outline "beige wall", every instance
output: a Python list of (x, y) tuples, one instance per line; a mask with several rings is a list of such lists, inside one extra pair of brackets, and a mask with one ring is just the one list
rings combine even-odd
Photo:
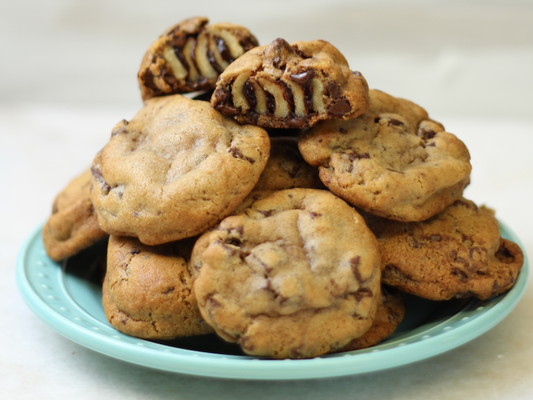
[(7, 102), (46, 102), (136, 106), (140, 101), (136, 81), (137, 68), (147, 47), (163, 30), (182, 19), (197, 15), (206, 15), (213, 22), (230, 21), (246, 26), (265, 44), (280, 36), (290, 41), (320, 39), (328, 40), (345, 54), (352, 68), (362, 71), (371, 86), (398, 96), (406, 97), (422, 105), (433, 115), (530, 117), (533, 83), (533, 1), (355, 1), (339, 0), (199, 1), (54, 0), (42, 1), (33, 0), (0, 2), (0, 45), (2, 49), (2, 61), (0, 65), (0, 104)]

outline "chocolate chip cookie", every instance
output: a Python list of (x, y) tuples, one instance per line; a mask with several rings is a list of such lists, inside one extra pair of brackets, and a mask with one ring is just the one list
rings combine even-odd
[(407, 100), (397, 98), (376, 90), (370, 90), (370, 109), (356, 119), (322, 121), (299, 136), (299, 149), (307, 163), (318, 167), (321, 180), (334, 193), (354, 205), (368, 212), (384, 217), (401, 221), (422, 221), (440, 212), (460, 197), (469, 180), (471, 169), (469, 152), (465, 145), (454, 135), (445, 131), (442, 125), (429, 119), (426, 110)]
[(274, 192), (267, 196), (260, 196), (241, 214), (228, 217), (210, 231), (201, 236), (195, 244), (191, 261), (196, 277), (194, 287), (202, 315), (221, 337), (230, 342), (237, 342), (246, 353), (277, 358), (308, 358), (340, 349), (353, 339), (362, 336), (371, 326), (380, 298), (380, 258), (376, 239), (357, 212), (342, 200), (327, 191), (312, 189), (290, 189)]
[(95, 157), (92, 168), (93, 182), (92, 200), (98, 215), (98, 220), (103, 230), (116, 236), (137, 236), (144, 244), (155, 245), (197, 235), (207, 230), (233, 211), (255, 186), (267, 162), (270, 148), (268, 135), (263, 129), (253, 126), (242, 126), (214, 110), (208, 102), (191, 100), (179, 95), (169, 95), (148, 100), (138, 114), (130, 121), (122, 120), (113, 130), (109, 142)]
[(128, 335), (146, 339), (172, 339), (177, 337), (198, 335), (212, 332), (212, 328), (201, 317), (193, 291), (193, 281), (188, 264), (194, 240), (189, 239), (158, 246), (145, 246), (135, 238), (110, 236), (108, 247), (107, 270), (103, 286), (103, 304), (105, 314), (110, 324), (119, 331)]
[(204, 17), (198, 17), (185, 20), (169, 29), (156, 41), (152, 44), (143, 58), (138, 75), (138, 80), (143, 100), (157, 96), (214, 89), (216, 81), (220, 73), (234, 60), (249, 50), (258, 45), (257, 39), (244, 27), (229, 23), (219, 23), (208, 26), (208, 19)]
[(43, 227), (42, 236), (44, 247), (49, 257), (56, 262), (72, 256), (107, 236), (107, 233), (100, 228), (96, 214), (90, 198), (90, 191), (92, 179), (90, 170), (88, 169), (69, 183), (57, 196), (53, 202), (52, 213)]
[(518, 245), (501, 237), (498, 223), (492, 210), (483, 206), (479, 207), (472, 201), (460, 198), (442, 212), (426, 221), (405, 223), (389, 220), (363, 213), (369, 227), (376, 235), (379, 241), (383, 267), (382, 282), (417, 296), (433, 300), (444, 300), (474, 296), (482, 300), (498, 295), (510, 289), (514, 283), (524, 261), (523, 253)]
[(271, 137), (270, 142), (271, 146), (269, 159), (254, 189), (255, 190), (278, 190), (294, 188), (325, 188), (320, 180), (318, 174), (318, 169), (306, 163), (298, 150), (297, 141), (297, 137)]
[(311, 126), (320, 120), (334, 118), (352, 118), (366, 111), (368, 107), (368, 86), (363, 76), (358, 72), (353, 72), (342, 54), (334, 46), (323, 40), (289, 43), (279, 37), (268, 45), (254, 48), (231, 64), (219, 77), (212, 99), (212, 104), (214, 108), (242, 123), (248, 123), (269, 128), (299, 128)]
[(401, 292), (393, 288), (382, 285), (381, 296), (376, 315), (370, 328), (364, 335), (351, 341), (338, 352), (357, 350), (377, 345), (388, 337), (392, 335), (405, 316), (406, 310), (404, 300)]

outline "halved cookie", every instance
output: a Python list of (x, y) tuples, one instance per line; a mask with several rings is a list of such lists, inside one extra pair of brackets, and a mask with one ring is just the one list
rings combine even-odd
[(234, 60), (249, 50), (258, 45), (257, 39), (244, 27), (229, 23), (219, 23), (208, 26), (208, 19), (204, 17), (198, 17), (185, 20), (169, 29), (155, 42), (149, 48), (142, 61), (138, 76), (139, 83), (143, 100), (163, 95), (214, 89), (216, 81), (220, 73)]
[(289, 43), (279, 37), (269, 45), (259, 47), (251, 50), (234, 62), (221, 74), (211, 101), (214, 108), (242, 123), (248, 123), (269, 128), (299, 128), (311, 126), (320, 120), (334, 118), (351, 118), (362, 114), (368, 107), (368, 86), (363, 76), (358, 72), (353, 72), (342, 54), (334, 46), (323, 40)]

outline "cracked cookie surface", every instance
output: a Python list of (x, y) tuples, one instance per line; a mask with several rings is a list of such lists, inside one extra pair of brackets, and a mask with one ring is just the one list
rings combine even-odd
[(93, 176), (92, 200), (98, 215), (100, 225), (104, 231), (117, 236), (137, 236), (145, 244), (155, 245), (197, 235), (205, 231), (233, 211), (254, 187), (268, 160), (270, 145), (268, 135), (263, 129), (253, 126), (243, 126), (212, 109), (208, 102), (190, 100), (179, 94), (150, 99), (131, 121), (123, 121), (116, 125), (108, 143), (95, 157), (92, 168)]
[(56, 197), (53, 203), (51, 215), (43, 227), (42, 236), (44, 247), (49, 257), (56, 262), (74, 255), (108, 235), (99, 227), (97, 216), (90, 198), (90, 192), (92, 181), (91, 170), (87, 170), (72, 180)]
[(314, 189), (288, 189), (258, 196), (241, 214), (228, 217), (217, 226), (200, 237), (194, 247), (191, 262), (195, 276), (195, 291), (202, 315), (221, 337), (232, 342), (238, 342), (246, 353), (277, 358), (307, 358), (337, 350), (353, 339), (361, 336), (371, 327), (380, 296), (380, 258), (376, 239), (357, 212), (342, 200), (328, 192)]
[(448, 207), (442, 212), (426, 221), (405, 223), (389, 220), (363, 213), (369, 227), (376, 235), (379, 241), (383, 267), (382, 282), (417, 296), (433, 300), (444, 300), (474, 296), (482, 300), (504, 293), (512, 287), (524, 261), (523, 253), (518, 245), (500, 237), (499, 225), (492, 211), (484, 206), (478, 207), (474, 202), (461, 198)]
[(178, 337), (198, 335), (213, 332), (212, 328), (201, 317), (193, 291), (193, 281), (188, 265), (194, 240), (189, 239), (158, 246), (145, 246), (135, 238), (110, 236), (108, 247), (107, 270), (102, 288), (104, 312), (111, 325), (120, 332), (140, 338), (168, 340)]
[(138, 80), (143, 101), (156, 96), (214, 89), (218, 76), (232, 62), (247, 51), (258, 45), (257, 39), (244, 27), (229, 23), (219, 23), (208, 26), (208, 19), (204, 17), (197, 17), (183, 21), (164, 32), (159, 39), (152, 44), (143, 58), (138, 75)]
[(234, 62), (220, 75), (211, 101), (214, 108), (242, 123), (248, 123), (268, 128), (299, 128), (311, 126), (320, 120), (332, 118), (351, 118), (361, 114), (368, 108), (368, 86), (363, 76), (358, 72), (352, 71), (343, 55), (334, 46), (323, 40), (289, 43), (279, 38), (268, 45), (255, 48), (249, 51)]
[(437, 214), (460, 197), (469, 180), (471, 169), (469, 152), (465, 145), (454, 135), (445, 131), (441, 125), (429, 119), (426, 111), (408, 100), (397, 98), (376, 90), (370, 90), (370, 109), (360, 117), (347, 120), (322, 121), (299, 137), (299, 149), (305, 160), (311, 165), (318, 166), (321, 180), (332, 192), (365, 211), (387, 218), (403, 221), (421, 221)]

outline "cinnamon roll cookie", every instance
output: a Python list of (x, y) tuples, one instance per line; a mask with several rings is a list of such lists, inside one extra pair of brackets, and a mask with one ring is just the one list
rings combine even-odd
[(318, 167), (321, 180), (332, 192), (361, 209), (380, 216), (401, 221), (422, 221), (440, 212), (460, 197), (469, 180), (471, 169), (469, 152), (465, 145), (454, 135), (445, 131), (442, 125), (429, 119), (426, 111), (410, 101), (394, 97), (376, 90), (370, 90), (370, 109), (358, 118), (323, 121), (303, 133), (299, 138), (299, 149), (307, 163)]
[(437, 215), (423, 222), (398, 222), (363, 213), (369, 227), (376, 235), (379, 241), (383, 267), (382, 282), (414, 295), (432, 300), (447, 300), (453, 298), (476, 297), (482, 300), (501, 294), (512, 287), (523, 264), (524, 260), (522, 251), (518, 245), (500, 237), (499, 225), (492, 210), (483, 206), (479, 207), (472, 201), (461, 198)]
[(362, 336), (372, 324), (380, 298), (380, 258), (376, 239), (357, 212), (342, 200), (327, 191), (311, 189), (289, 189), (258, 197), (242, 214), (228, 217), (213, 229), (200, 237), (193, 248), (192, 262), (195, 278), (194, 289), (202, 315), (221, 337), (230, 342), (237, 342), (247, 354), (277, 358), (308, 358), (340, 349), (353, 339)]
[(258, 45), (257, 39), (244, 27), (229, 23), (219, 23), (208, 26), (208, 18), (198, 17), (185, 20), (164, 32), (161, 37), (150, 46), (142, 61), (138, 75), (138, 80), (143, 100), (157, 96), (214, 89), (216, 81), (220, 73), (234, 60), (249, 50)]
[(311, 126), (320, 120), (334, 118), (351, 118), (359, 115), (368, 109), (368, 86), (363, 76), (358, 72), (353, 72), (342, 54), (334, 46), (323, 40), (289, 43), (279, 38), (268, 45), (254, 48), (235, 61), (220, 75), (211, 101), (214, 108), (242, 123), (249, 123), (268, 128), (299, 128)]
[(92, 201), (98, 215), (98, 220), (103, 230), (116, 236), (137, 236), (145, 244), (154, 245), (177, 240), (202, 233), (231, 213), (251, 191), (257, 182), (268, 160), (270, 145), (266, 131), (256, 126), (242, 126), (214, 110), (208, 102), (191, 100), (179, 95), (151, 98), (131, 121), (122, 120), (113, 130), (109, 142), (95, 157), (92, 168), (93, 182)]

